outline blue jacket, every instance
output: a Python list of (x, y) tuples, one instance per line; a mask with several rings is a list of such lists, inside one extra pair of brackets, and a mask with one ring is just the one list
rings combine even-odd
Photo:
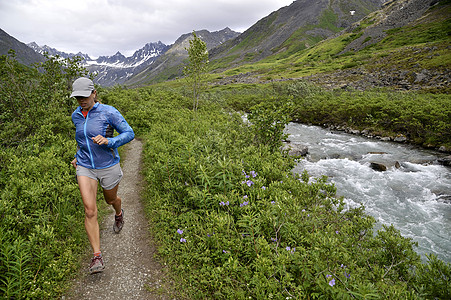
[[(134, 132), (118, 110), (111, 106), (97, 103), (93, 107), (88, 113), (86, 119), (82, 114), (80, 106), (72, 113), (72, 120), (76, 128), (75, 136), (78, 146), (78, 150), (76, 154), (77, 164), (90, 169), (102, 169), (107, 168), (119, 163), (120, 159), (117, 148), (129, 142), (134, 139)], [(102, 135), (108, 139), (108, 145), (101, 145), (95, 144), (91, 139), (98, 135)], [(113, 138), (113, 128), (120, 134)]]

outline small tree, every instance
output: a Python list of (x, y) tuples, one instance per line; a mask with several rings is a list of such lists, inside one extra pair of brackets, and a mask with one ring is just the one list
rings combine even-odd
[(206, 43), (199, 38), (193, 30), (193, 38), (189, 42), (190, 45), (189, 48), (185, 48), (188, 52), (189, 58), (189, 62), (184, 68), (184, 73), (192, 89), (193, 103), (193, 110), (196, 111), (198, 107), (199, 97), (204, 87), (204, 83), (203, 81), (205, 78), (208, 62), (208, 51), (206, 45)]

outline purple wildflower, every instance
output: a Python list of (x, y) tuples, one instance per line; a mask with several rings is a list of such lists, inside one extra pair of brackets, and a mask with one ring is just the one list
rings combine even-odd
[(261, 187), (263, 188), (261, 189), (266, 190), (266, 187), (264, 186)]
[(244, 195), (243, 198), (243, 199), (247, 199), (248, 197), (248, 195)]
[(183, 230), (181, 229), (177, 229), (177, 233), (179, 234), (183, 234)]
[(243, 207), (249, 204), (249, 202), (248, 201), (244, 201), (244, 202), (240, 204), (240, 207)]
[(185, 243), (186, 241), (186, 239), (182, 238), (181, 237), (180, 242), (181, 242)]
[(350, 278), (352, 276), (345, 271), (344, 274), (346, 278)]
[(288, 245), (286, 248), (287, 251), (290, 251), (291, 249)]
[(334, 233), (339, 234), (339, 231), (338, 230)]
[(272, 203), (273, 205), (277, 203), (275, 201), (271, 201), (271, 205)]
[(257, 172), (253, 171), (250, 172), (250, 173), (253, 178), (255, 178), (257, 176)]
[(335, 285), (335, 280), (333, 277), (332, 280), (329, 281), (329, 284), (331, 287)]
[(245, 182), (250, 188), (254, 183), (253, 181), (249, 180)]

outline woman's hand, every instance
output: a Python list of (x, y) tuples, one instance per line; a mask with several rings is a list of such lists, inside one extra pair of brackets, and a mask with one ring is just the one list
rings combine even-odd
[(75, 169), (77, 167), (76, 163), (77, 161), (76, 157), (72, 162), (71, 160), (71, 164)]
[(98, 136), (92, 138), (93, 142), (99, 145), (108, 145), (108, 139), (100, 135), (96, 135)]

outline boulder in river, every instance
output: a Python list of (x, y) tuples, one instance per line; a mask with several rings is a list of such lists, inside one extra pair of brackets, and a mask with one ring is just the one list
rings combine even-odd
[(394, 140), (396, 142), (398, 142), (403, 143), (407, 141), (407, 138), (403, 135), (399, 135), (395, 137)]
[(386, 171), (387, 169), (387, 167), (383, 164), (375, 162), (371, 162), (370, 165), (371, 168), (376, 171)]
[(371, 162), (370, 165), (371, 168), (376, 171), (385, 171), (389, 168), (394, 166), (395, 168), (399, 169), (401, 166), (399, 162), (397, 161), (393, 162), (395, 163), (388, 164), (377, 162)]
[(439, 164), (446, 166), (451, 166), (451, 155), (448, 156), (440, 158), (437, 160)]
[(304, 156), (308, 154), (308, 147), (304, 145), (300, 144), (292, 143), (285, 143), (283, 147), (280, 149), (283, 151), (288, 150), (288, 154), (291, 156)]

